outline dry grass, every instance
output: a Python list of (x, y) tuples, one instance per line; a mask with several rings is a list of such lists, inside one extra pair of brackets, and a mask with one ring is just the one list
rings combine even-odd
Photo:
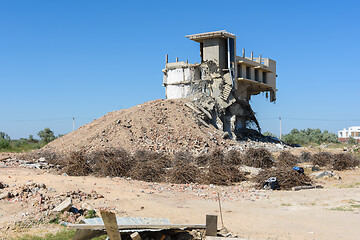
[(258, 188), (262, 189), (264, 185), (265, 181), (271, 177), (276, 177), (278, 182), (279, 182), (280, 189), (284, 190), (288, 190), (292, 188), (293, 187), (307, 185), (311, 185), (311, 180), (307, 175), (298, 173), (297, 171), (287, 168), (281, 168), (277, 169), (272, 169), (262, 170), (254, 179), (254, 180), (257, 184)]
[(267, 149), (261, 148), (257, 149), (251, 148), (247, 150), (244, 155), (244, 159), (243, 163), (244, 165), (259, 168), (269, 168), (273, 166), (274, 164), (273, 158), (271, 154)]
[(340, 171), (349, 169), (359, 166), (359, 160), (352, 155), (350, 154), (342, 153), (338, 153), (340, 154), (334, 154), (332, 157), (332, 166), (334, 170), (336, 170)]
[(85, 154), (85, 151), (81, 150), (71, 152), (69, 157), (66, 160), (66, 165), (64, 169), (65, 173), (66, 173), (71, 176), (84, 176), (88, 175), (92, 172), (92, 168)]
[(134, 162), (131, 156), (123, 149), (110, 149), (103, 151), (98, 151), (93, 153), (88, 156), (89, 161), (91, 164), (94, 173), (101, 176), (122, 177), (129, 177), (129, 172), (133, 166)]
[(276, 163), (277, 167), (282, 168), (291, 168), (295, 166), (299, 161), (299, 159), (294, 155), (287, 151), (282, 151), (279, 155)]
[(201, 181), (202, 177), (202, 173), (199, 168), (192, 163), (186, 164), (182, 163), (178, 163), (180, 164), (175, 165), (172, 169), (168, 171), (167, 180), (168, 182), (175, 183), (183, 184), (194, 183)]
[(326, 166), (330, 166), (333, 161), (333, 155), (331, 153), (327, 152), (320, 152), (312, 155), (311, 162), (315, 165), (317, 165), (321, 167)]
[(240, 171), (236, 166), (227, 165), (219, 163), (214, 163), (209, 166), (208, 170), (203, 176), (202, 182), (207, 184), (224, 185), (230, 185), (234, 183), (243, 181), (247, 178), (245, 178), (245, 174)]

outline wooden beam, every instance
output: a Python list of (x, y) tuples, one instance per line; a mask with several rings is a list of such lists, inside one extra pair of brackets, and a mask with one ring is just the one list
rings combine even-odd
[(119, 232), (118, 226), (115, 213), (114, 213), (107, 211), (100, 211), (101, 216), (103, 220), (107, 234), (110, 240), (121, 240), (121, 236)]
[(206, 236), (217, 236), (217, 215), (206, 215)]
[[(118, 225), (118, 229), (120, 230), (135, 229), (181, 229), (185, 228), (192, 229), (205, 229), (207, 225), (203, 224), (146, 224), (144, 225)], [(100, 230), (105, 229), (104, 224), (70, 224), (69, 223), (68, 228), (73, 229), (87, 229)]]

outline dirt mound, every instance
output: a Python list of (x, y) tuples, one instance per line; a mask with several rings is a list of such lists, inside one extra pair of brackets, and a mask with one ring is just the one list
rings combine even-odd
[(199, 125), (196, 117), (194, 117), (192, 110), (184, 105), (188, 100), (178, 99), (176, 100), (156, 100), (144, 103), (131, 108), (111, 112), (96, 120), (79, 128), (79, 129), (53, 141), (39, 151), (43, 151), (61, 153), (67, 153), (81, 149), (87, 152), (110, 149), (117, 149), (121, 148), (132, 154), (139, 150), (147, 150), (165, 153), (172, 153), (182, 151), (189, 151), (193, 153), (205, 153), (216, 147), (224, 148), (238, 144), (236, 141), (223, 139), (223, 132), (217, 129), (211, 125), (207, 126)]

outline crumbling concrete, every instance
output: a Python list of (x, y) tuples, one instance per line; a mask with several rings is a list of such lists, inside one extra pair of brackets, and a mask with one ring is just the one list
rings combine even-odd
[(163, 71), (164, 75), (164, 79), (163, 83), (166, 89), (166, 98), (170, 99), (179, 98), (188, 98), (192, 100), (192, 104), (186, 105), (190, 108), (198, 115), (200, 124), (208, 123), (226, 132), (230, 138), (235, 140), (244, 135), (242, 133), (248, 128), (256, 128), (260, 133), (260, 126), (250, 105), (249, 101), (252, 95), (256, 95), (262, 92), (266, 92), (266, 96), (270, 95), (270, 101), (276, 101), (276, 62), (267, 58), (254, 58), (252, 53), (250, 57), (245, 57), (244, 50), (242, 57), (236, 56), (236, 36), (225, 31), (211, 32), (186, 36), (190, 39), (200, 43), (200, 47), (201, 63), (190, 64), (183, 62), (168, 63), (168, 56), (166, 59), (166, 66)]

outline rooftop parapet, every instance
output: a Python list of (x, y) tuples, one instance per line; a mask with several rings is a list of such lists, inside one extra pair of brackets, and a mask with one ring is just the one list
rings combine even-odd
[(218, 37), (223, 38), (236, 38), (236, 36), (234, 34), (230, 33), (225, 30), (221, 30), (219, 31), (215, 31), (211, 32), (201, 33), (189, 35), (185, 36), (191, 40), (198, 42), (202, 42), (202, 40), (210, 38), (214, 38)]

